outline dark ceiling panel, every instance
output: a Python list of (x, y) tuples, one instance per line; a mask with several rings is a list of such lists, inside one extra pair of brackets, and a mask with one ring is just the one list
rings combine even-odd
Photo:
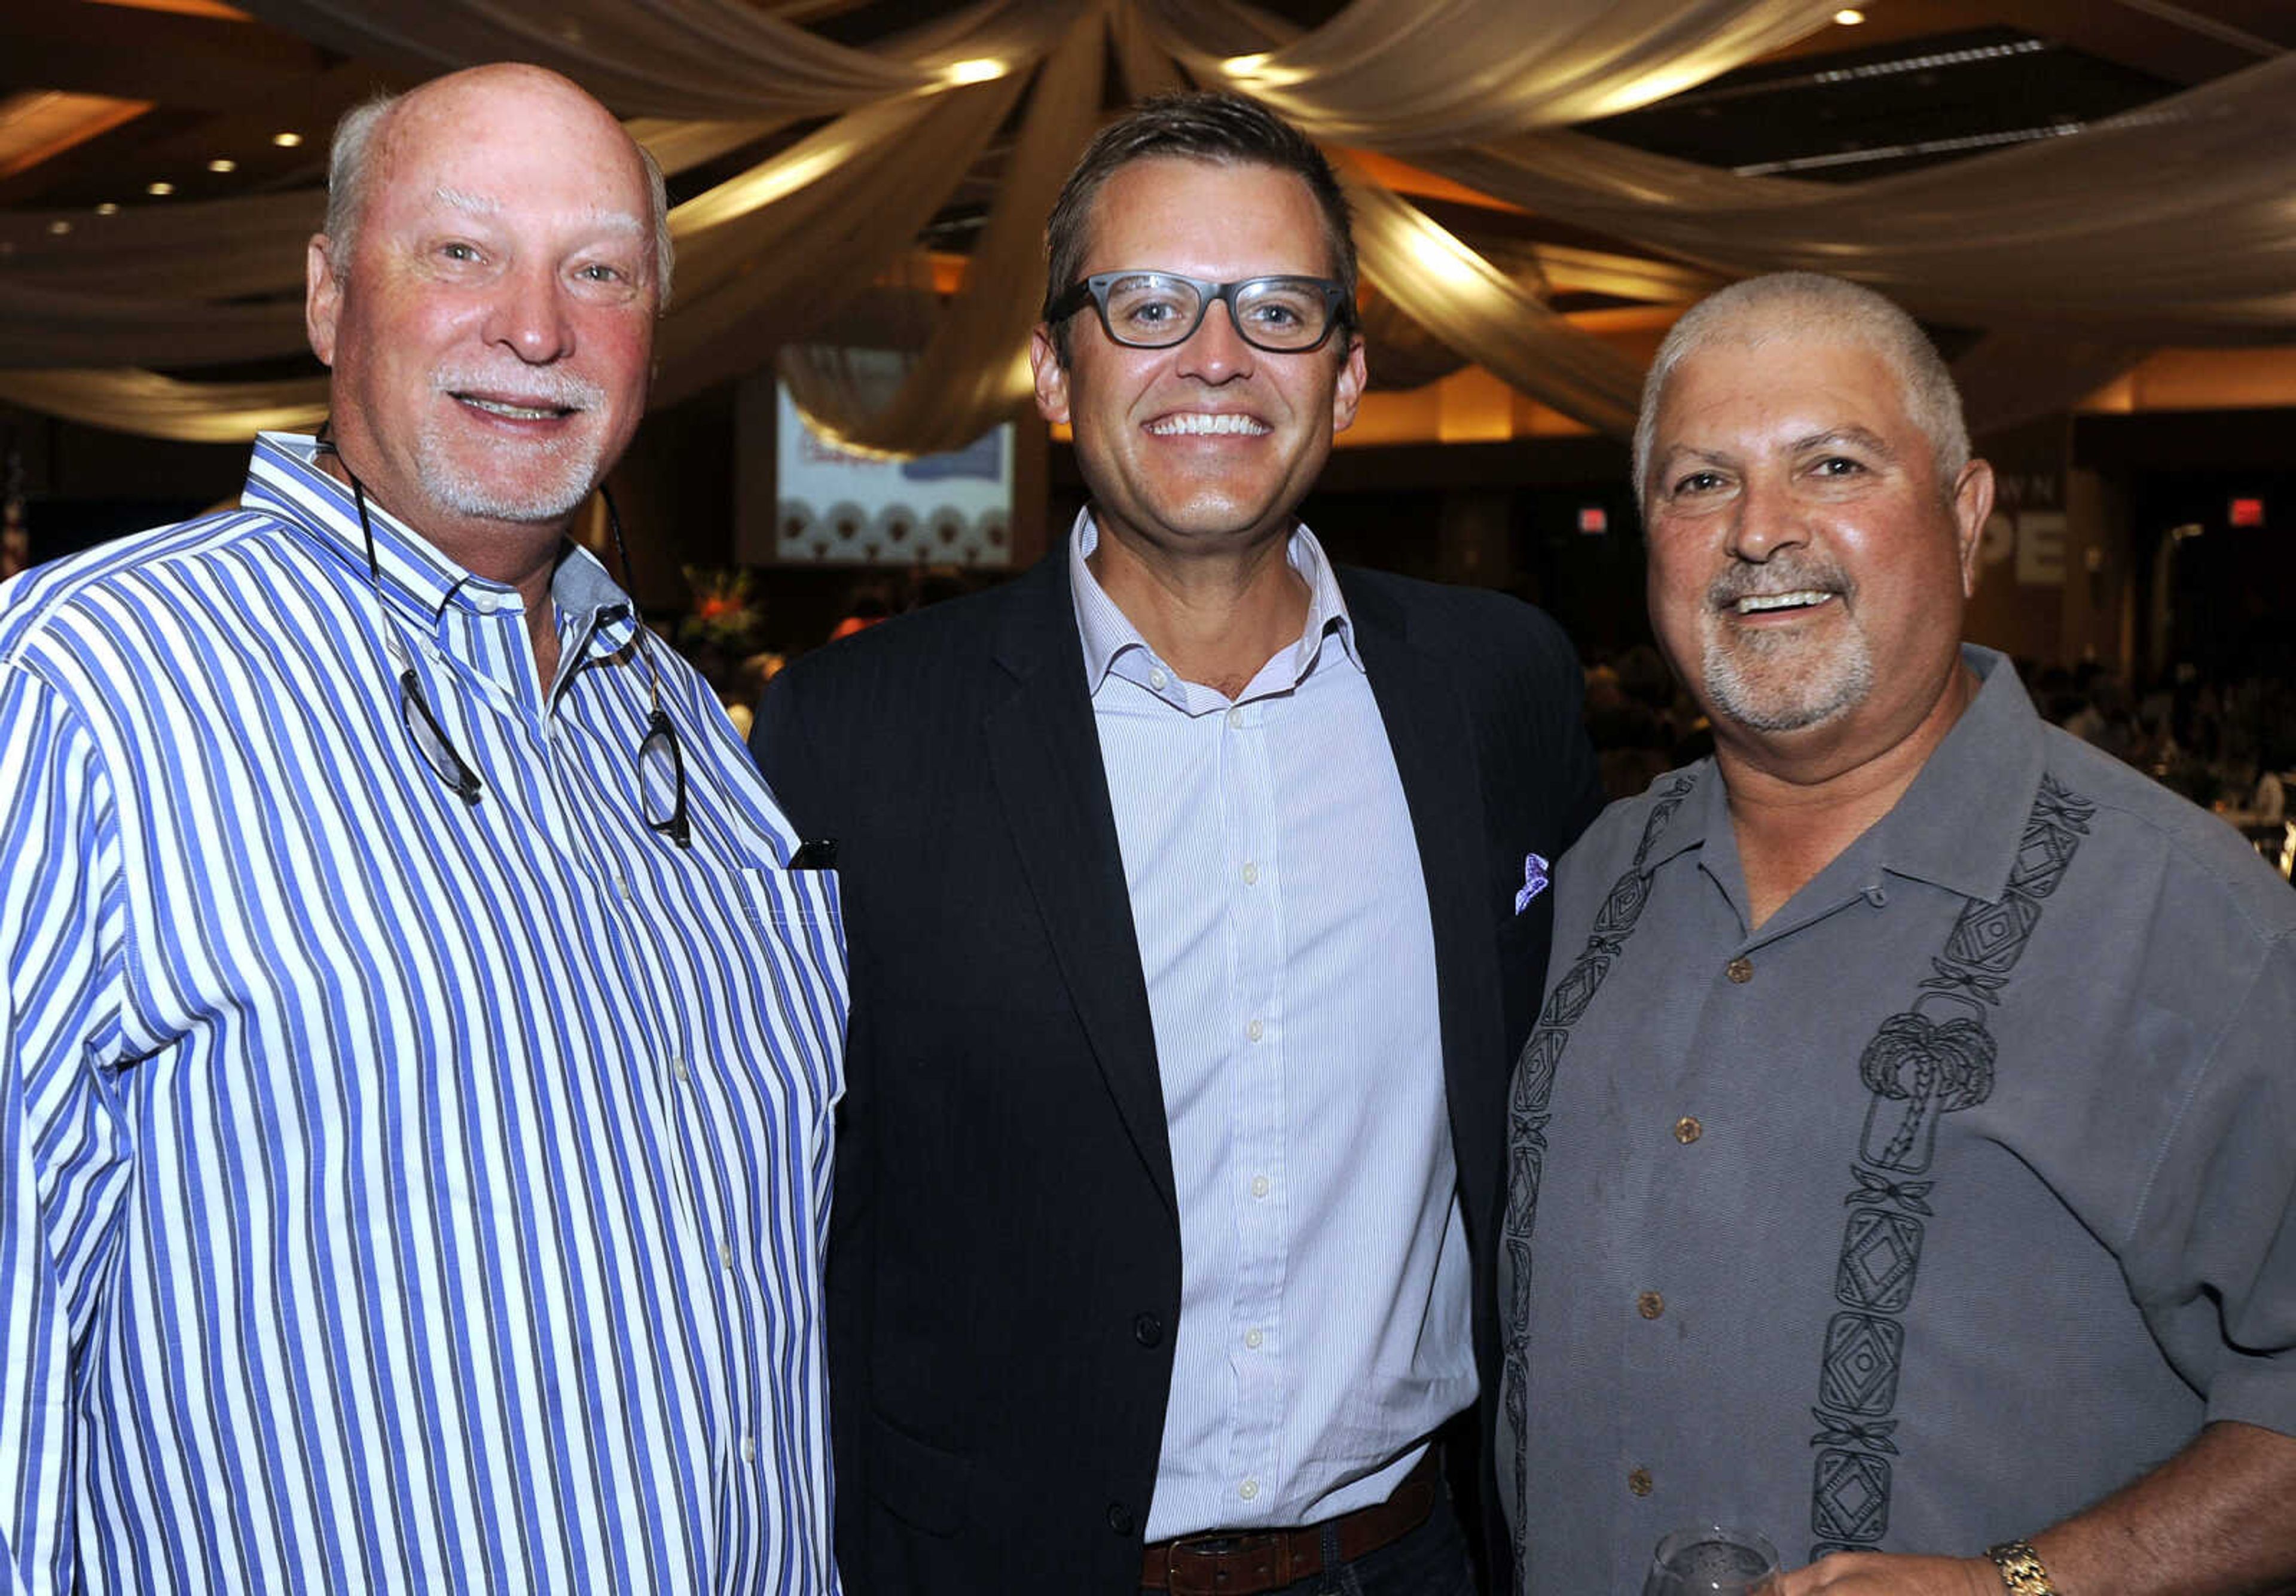
[(1582, 130), (1645, 150), (1726, 169), (1822, 180), (1857, 180), (1974, 154), (2131, 110), (2177, 91), (2173, 82), (2011, 29), (1995, 28), (1941, 36), (1893, 40), (1851, 50), (1748, 67), (1644, 110), (1585, 126)]

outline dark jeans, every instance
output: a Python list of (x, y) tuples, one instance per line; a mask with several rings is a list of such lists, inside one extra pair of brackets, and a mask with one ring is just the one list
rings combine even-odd
[[(1325, 1572), (1270, 1592), (1267, 1596), (1478, 1596), (1465, 1538), (1447, 1491), (1439, 1493), (1427, 1522), (1392, 1543), (1348, 1564), (1336, 1564), (1336, 1532), (1325, 1530)], [(1162, 1596), (1157, 1592), (1144, 1592), (1142, 1596)]]

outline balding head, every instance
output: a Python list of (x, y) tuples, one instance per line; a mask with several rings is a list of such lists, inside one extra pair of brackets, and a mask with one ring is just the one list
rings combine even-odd
[(1669, 381), (1685, 358), (1724, 341), (1751, 346), (1778, 341), (1839, 344), (1869, 349), (1894, 373), (1902, 388), (1906, 412), (1931, 444), (1938, 483), (1950, 489), (1971, 456), (1959, 394), (1949, 372), (1923, 331), (1903, 309), (1876, 292), (1841, 279), (1813, 273), (1788, 272), (1751, 278), (1725, 288), (1693, 307), (1668, 333), (1646, 377), (1634, 442), (1633, 470), (1638, 505), (1646, 501), (1655, 424)]
[(523, 558), (553, 548), (557, 532), (627, 445), (644, 407), (660, 276), (660, 193), (641, 152), (606, 109), (565, 78), (534, 67), (502, 65), (452, 74), (387, 103), (357, 129), (343, 202), (349, 236), (317, 236), (308, 252), (307, 323), (314, 352), (329, 366), (335, 461), (374, 500), (481, 575), (505, 548)]
[[(323, 232), (330, 242), (339, 273), (348, 269), (356, 245), (356, 235), (380, 168), (386, 164), (396, 123), (406, 113), (427, 114), (451, 108), (467, 95), (487, 95), (509, 88), (525, 89), (546, 97), (567, 97), (569, 110), (579, 115), (584, 108), (611, 123), (611, 114), (572, 81), (545, 69), (518, 63), (497, 63), (451, 73), (402, 94), (376, 96), (351, 109), (339, 121), (331, 147), (327, 205)], [(665, 179), (652, 155), (623, 134), (648, 186), (659, 302), (665, 308), (669, 300), (674, 252), (667, 218), (668, 204)]]

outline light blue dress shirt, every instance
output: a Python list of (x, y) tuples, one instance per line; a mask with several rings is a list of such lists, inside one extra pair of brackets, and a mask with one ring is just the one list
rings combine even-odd
[[(520, 595), (462, 570), (377, 508), (371, 517), (382, 578), (373, 584), (347, 489), (313, 467), (309, 439), (262, 437), (240, 507), (111, 545), (0, 586), (0, 1543), (15, 1591), (825, 1592), (832, 1589), (819, 1275), (844, 1022), (845, 965), (831, 877), (783, 868), (796, 841), (705, 686), (657, 642), (650, 647), (685, 751), (693, 846), (678, 850), (643, 824), (636, 761), (649, 702), (628, 600), (586, 551), (570, 551), (553, 584), (564, 660), (548, 692), (537, 679)], [(425, 762), (406, 727), (386, 630), (399, 637), (430, 705), (486, 788), (467, 808)]]
[(1287, 557), (1312, 594), (1306, 629), (1233, 700), (1171, 670), (1099, 587), (1086, 562), (1098, 538), (1087, 511), (1071, 531), (1072, 589), (1149, 1000), (1180, 1208), (1183, 1303), (1149, 1540), (1224, 1528), (1303, 1525), (1383, 1500), (1423, 1451), (1417, 1442), (1475, 1399), (1469, 1270), (1447, 1115), (1431, 928), (1415, 835), (1385, 731), (1329, 562), (1304, 527), (1292, 534)]

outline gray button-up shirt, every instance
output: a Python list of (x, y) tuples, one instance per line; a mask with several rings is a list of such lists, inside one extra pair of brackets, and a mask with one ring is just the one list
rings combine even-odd
[(1529, 1592), (1578, 1596), (1638, 1590), (1654, 1542), (1701, 1518), (1762, 1529), (1792, 1564), (1836, 1547), (1967, 1553), (2056, 1521), (2161, 1460), (2212, 1419), (2296, 1429), (2296, 897), (2225, 825), (2040, 720), (1999, 655), (1964, 650), (1985, 686), (1898, 805), (1754, 932), (1722, 784), (1709, 761), (1608, 811), (1562, 864), (1550, 994), (1511, 1104), (1513, 1176), (1500, 1286), (1510, 1320), (1499, 1467)]

